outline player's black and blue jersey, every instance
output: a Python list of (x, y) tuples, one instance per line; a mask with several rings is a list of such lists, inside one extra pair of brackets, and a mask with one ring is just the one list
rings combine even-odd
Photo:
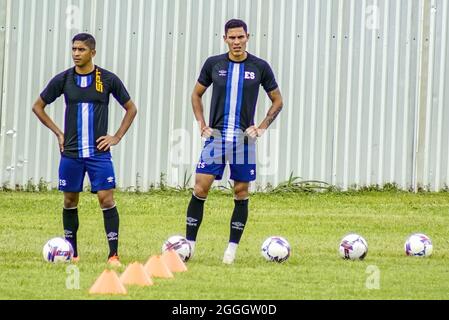
[(267, 93), (275, 90), (278, 86), (271, 68), (267, 62), (253, 55), (247, 53), (247, 59), (240, 62), (235, 62), (229, 59), (228, 53), (211, 57), (207, 59), (201, 71), (198, 82), (207, 88), (213, 83), (213, 89), (209, 121), (209, 127), (220, 130), (224, 140), (233, 141), (236, 132), (243, 132), (249, 127), (254, 125), (254, 118), (259, 90), (261, 85)]
[(107, 135), (108, 127), (108, 109), (110, 93), (123, 106), (131, 99), (125, 87), (119, 78), (114, 74), (106, 70), (96, 66), (92, 73), (85, 75), (81, 75), (77, 74), (74, 67), (67, 70), (55, 76), (43, 91), (40, 96), (46, 104), (50, 104), (63, 94), (66, 106), (65, 113), (64, 138), (65, 138), (63, 155), (68, 157), (77, 158), (87, 158), (111, 153), (108, 151), (98, 151), (96, 141), (99, 137)]

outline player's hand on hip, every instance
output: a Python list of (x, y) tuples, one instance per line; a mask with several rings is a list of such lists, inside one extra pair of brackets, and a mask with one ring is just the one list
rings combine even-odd
[(107, 151), (111, 148), (110, 147), (118, 144), (120, 140), (118, 137), (114, 136), (107, 135), (99, 138), (96, 141), (98, 145), (97, 144), (97, 149), (101, 151)]
[(58, 143), (59, 147), (61, 153), (64, 152), (64, 134), (62, 133), (58, 133), (60, 134), (57, 134)]
[(253, 139), (255, 139), (262, 136), (264, 130), (262, 129), (260, 129), (253, 125), (253, 126), (248, 127), (245, 132), (247, 136)]
[(207, 126), (206, 126), (201, 129), (201, 137), (206, 138), (206, 139), (211, 137), (213, 134), (213, 129)]

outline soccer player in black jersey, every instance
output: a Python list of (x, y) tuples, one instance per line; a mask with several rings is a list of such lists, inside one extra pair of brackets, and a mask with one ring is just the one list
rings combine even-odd
[[(194, 251), (198, 230), (202, 221), (204, 204), (211, 186), (214, 180), (220, 180), (227, 162), (230, 166), (230, 179), (234, 181), (235, 207), (231, 218), (229, 242), (224, 254), (223, 263), (230, 264), (234, 262), (238, 245), (244, 230), (248, 215), (249, 183), (256, 179), (255, 142), (276, 118), (283, 106), (283, 100), (272, 70), (267, 62), (247, 52), (246, 48), (249, 36), (245, 22), (237, 19), (232, 19), (225, 24), (225, 33), (223, 37), (229, 48), (228, 53), (208, 58), (204, 64), (192, 94), (192, 104), (195, 117), (199, 124), (202, 137), (207, 138), (196, 171), (196, 177), (194, 191), (187, 210), (186, 231), (186, 237)], [(260, 85), (263, 87), (271, 101), (272, 105), (263, 121), (257, 127), (254, 123), (254, 117)], [(213, 87), (209, 123), (205, 121), (203, 111), (202, 96), (212, 83)]]
[[(59, 190), (64, 191), (63, 225), (65, 237), (72, 245), (74, 250), (74, 262), (79, 261), (77, 245), (77, 232), (79, 224), (78, 213), (79, 192), (82, 191), (85, 174), (87, 172), (91, 185), (91, 191), (97, 194), (100, 206), (103, 212), (105, 229), (109, 247), (108, 263), (115, 266), (120, 266), (118, 255), (119, 217), (112, 191), (115, 187), (115, 175), (110, 150), (111, 146), (117, 145), (128, 130), (136, 115), (137, 109), (121, 80), (113, 73), (94, 65), (93, 60), (96, 54), (94, 36), (82, 32), (72, 39), (72, 56), (75, 66), (57, 75), (52, 79), (33, 105), (33, 111), (42, 123), (55, 133), (58, 140), (61, 157), (59, 169)], [(117, 132), (112, 136), (108, 134), (108, 109), (110, 93), (120, 104), (126, 110), (125, 115)], [(53, 103), (62, 94), (66, 102), (64, 133), (46, 113), (44, 109), (47, 105)]]

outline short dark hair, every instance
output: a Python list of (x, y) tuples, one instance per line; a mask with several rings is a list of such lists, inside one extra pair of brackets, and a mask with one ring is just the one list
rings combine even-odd
[(234, 28), (238, 28), (242, 27), (244, 30), (246, 34), (247, 32), (247, 25), (243, 20), (237, 19), (232, 19), (228, 21), (227, 21), (225, 25), (225, 35), (227, 35), (228, 30)]
[(72, 40), (72, 44), (76, 41), (80, 41), (85, 43), (91, 50), (94, 50), (96, 47), (96, 41), (94, 37), (90, 34), (86, 33), (80, 33), (76, 35), (75, 35)]

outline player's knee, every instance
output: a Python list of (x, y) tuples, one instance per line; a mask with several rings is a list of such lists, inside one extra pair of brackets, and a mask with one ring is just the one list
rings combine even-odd
[(103, 200), (105, 201), (100, 201), (100, 206), (103, 210), (105, 209), (109, 209), (114, 207), (115, 206), (115, 202), (112, 200)]
[(99, 200), (100, 207), (103, 209), (107, 209), (111, 208), (115, 206), (115, 202), (112, 196), (102, 196), (104, 197), (99, 196), (98, 200)]
[(235, 199), (239, 200), (243, 200), (248, 199), (249, 195), (249, 192), (247, 187), (245, 186), (235, 186), (234, 191), (234, 193)]
[(67, 208), (68, 209), (77, 207), (78, 203), (78, 201), (71, 199), (64, 199), (64, 208)]
[(79, 198), (76, 196), (65, 195), (64, 198), (64, 208), (70, 209), (68, 208), (74, 208), (78, 206)]
[(236, 200), (245, 200), (249, 198), (249, 192), (246, 190), (241, 190), (237, 192), (236, 191), (234, 195)]
[(200, 185), (195, 185), (194, 190), (195, 197), (196, 196), (200, 198), (207, 198), (209, 190), (209, 189), (204, 187)]

